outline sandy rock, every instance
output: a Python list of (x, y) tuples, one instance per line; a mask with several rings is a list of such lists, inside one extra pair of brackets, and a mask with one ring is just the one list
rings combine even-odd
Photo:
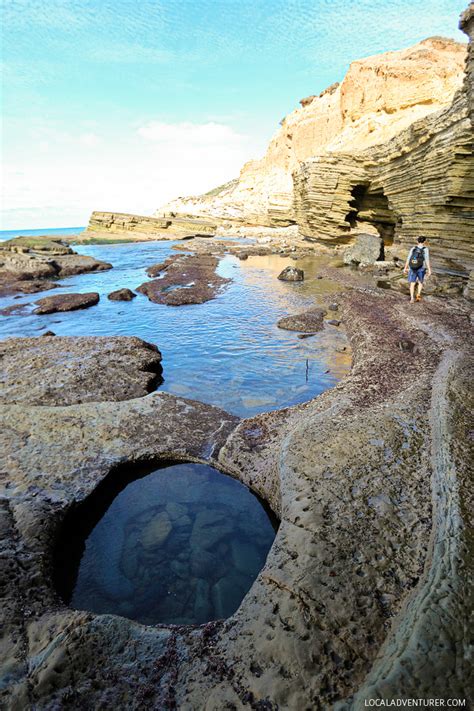
[(290, 316), (284, 317), (277, 322), (277, 327), (287, 330), (296, 331), (300, 331), (304, 333), (314, 333), (321, 330), (323, 327), (323, 319), (326, 312), (322, 309), (314, 308), (304, 312)]
[(345, 264), (356, 264), (361, 266), (374, 263), (381, 258), (383, 250), (383, 240), (379, 235), (360, 233), (355, 237), (355, 242), (344, 254), (343, 260)]
[(288, 281), (292, 282), (299, 281), (304, 281), (304, 271), (296, 267), (292, 266), (288, 266), (278, 275), (278, 279), (284, 281)]
[(161, 382), (161, 354), (155, 346), (135, 337), (68, 337), (56, 336), (49, 338), (45, 334), (38, 338), (12, 338), (0, 342), (0, 354), (2, 361), (2, 384), (0, 403), (27, 403), (31, 405), (70, 405), (75, 403), (102, 400), (118, 401), (144, 396)]
[[(156, 214), (192, 214), (206, 219), (241, 221), (255, 224), (257, 220), (264, 225), (287, 225), (294, 221), (293, 187), (292, 174), (301, 164), (314, 156), (351, 153), (364, 150), (393, 138), (418, 120), (435, 113), (450, 104), (455, 94), (462, 86), (466, 48), (462, 43), (433, 36), (407, 49), (381, 54), (353, 62), (341, 83), (330, 87), (286, 116), (270, 142), (265, 156), (260, 160), (251, 160), (242, 167), (238, 181), (233, 181), (217, 188), (206, 195), (177, 199), (158, 209)], [(324, 213), (329, 202), (319, 199), (318, 206), (319, 214)]]
[[(469, 535), (461, 502), (470, 500), (467, 394), (471, 385), (465, 336), (468, 308), (441, 300), (433, 307), (426, 301), (417, 313), (395, 293), (358, 288), (359, 273), (333, 270), (352, 289), (339, 299), (354, 355), (352, 375), (311, 402), (241, 421), (213, 407), (162, 393), (125, 402), (100, 402), (101, 392), (89, 403), (39, 407), (26, 401), (0, 407), (8, 497), (0, 501), (4, 571), (4, 654), (9, 666), (2, 693), (8, 704), (26, 697), (38, 707), (66, 706), (73, 687), (79, 696), (76, 706), (126, 708), (133, 697), (138, 705), (166, 708), (167, 681), (171, 674), (177, 708), (223, 708), (230, 697), (239, 708), (248, 699), (285, 708), (332, 707), (335, 696), (347, 705), (359, 692), (362, 698), (375, 698), (384, 667), (394, 671), (384, 682), (386, 698), (394, 698), (401, 689), (414, 698), (422, 687), (431, 698), (460, 695), (458, 680), (468, 678), (466, 571), (469, 565)], [(233, 600), (237, 609), (230, 619), (198, 628), (147, 627), (116, 616), (86, 614), (61, 605), (51, 583), (51, 550), (65, 513), (106, 480), (107, 485), (136, 465), (171, 459), (209, 462), (252, 486), (281, 517), (279, 530), (261, 573), (243, 599), (242, 574), (220, 576), (210, 592), (203, 586), (201, 601), (225, 616)], [(220, 574), (217, 554), (195, 547), (194, 572)], [(202, 520), (202, 529), (220, 527), (224, 521), (210, 515)], [(419, 354), (400, 346), (401, 341), (422, 345)], [(440, 655), (437, 643), (442, 628), (446, 654)], [(167, 595), (170, 613), (182, 618)], [(26, 630), (28, 646), (18, 644)], [(40, 339), (45, 346), (59, 337)]]
[(118, 301), (130, 301), (137, 296), (134, 292), (127, 288), (116, 290), (108, 294), (108, 299)]
[(38, 306), (34, 311), (35, 314), (49, 314), (57, 312), (64, 312), (87, 308), (97, 304), (100, 298), (98, 293), (94, 292), (80, 294), (61, 294), (42, 298), (35, 302)]

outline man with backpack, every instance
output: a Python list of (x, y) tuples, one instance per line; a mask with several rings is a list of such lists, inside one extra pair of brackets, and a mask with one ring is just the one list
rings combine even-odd
[[(410, 291), (410, 304), (421, 300), (421, 293), (426, 272), (428, 277), (431, 276), (431, 270), (428, 247), (425, 245), (426, 239), (423, 235), (417, 238), (417, 245), (411, 248), (405, 264), (404, 272), (408, 274), (408, 279)], [(416, 297), (415, 296), (415, 286), (418, 285)]]

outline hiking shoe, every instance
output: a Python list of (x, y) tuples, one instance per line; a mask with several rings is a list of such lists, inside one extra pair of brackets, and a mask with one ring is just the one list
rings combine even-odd
[(415, 300), (417, 301), (415, 302), (419, 302), (423, 299), (421, 299), (421, 295), (417, 295)]

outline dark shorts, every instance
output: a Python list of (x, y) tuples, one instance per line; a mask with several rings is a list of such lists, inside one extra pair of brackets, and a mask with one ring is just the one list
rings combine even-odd
[(408, 275), (408, 283), (414, 283), (418, 281), (419, 283), (423, 283), (426, 272), (426, 267), (421, 267), (418, 269), (414, 270), (410, 268)]

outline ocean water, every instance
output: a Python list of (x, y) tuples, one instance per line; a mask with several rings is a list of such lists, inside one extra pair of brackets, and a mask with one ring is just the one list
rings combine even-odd
[[(275, 525), (258, 499), (241, 483), (208, 466), (196, 464), (180, 464), (156, 470), (129, 484), (110, 501), (116, 492), (109, 489), (109, 497), (94, 494), (70, 516), (67, 526), (56, 553), (56, 586), (65, 602), (74, 608), (102, 614), (118, 614), (145, 624), (197, 624), (228, 617), (235, 612), (264, 564), (275, 535)], [(73, 543), (79, 532), (81, 537)]]
[(53, 228), (17, 230), (0, 230), (0, 241), (8, 240), (20, 236), (43, 236), (45, 235), (55, 237), (67, 236), (79, 234), (86, 229), (84, 225), (79, 227)]
[[(281, 317), (298, 312), (321, 302), (324, 295), (334, 293), (337, 301), (337, 288), (326, 279), (317, 279), (319, 262), (313, 258), (297, 262), (305, 271), (305, 282), (291, 283), (279, 281), (276, 277), (284, 267), (295, 261), (278, 256), (250, 257), (243, 262), (232, 256), (223, 257), (218, 267), (219, 273), (232, 279), (213, 300), (203, 304), (175, 307), (153, 304), (142, 293), (130, 302), (109, 301), (106, 294), (125, 286), (133, 290), (146, 280), (145, 267), (164, 260), (173, 250), (173, 242), (156, 242), (76, 246), (76, 250), (113, 264), (114, 269), (62, 279), (60, 288), (35, 294), (0, 298), (0, 310), (11, 305), (22, 307), (22, 313), (0, 316), (0, 339), (12, 336), (37, 336), (49, 329), (58, 335), (134, 335), (157, 345), (162, 353), (163, 377), (162, 390), (215, 405), (240, 416), (247, 416), (305, 401), (329, 388), (349, 371), (350, 351), (337, 352), (336, 348), (347, 346), (343, 332), (335, 326), (325, 326), (324, 330), (311, 338), (299, 339), (297, 333), (279, 329), (276, 324)], [(83, 310), (39, 316), (32, 313), (37, 299), (51, 294), (93, 291), (100, 293), (99, 305)]]

